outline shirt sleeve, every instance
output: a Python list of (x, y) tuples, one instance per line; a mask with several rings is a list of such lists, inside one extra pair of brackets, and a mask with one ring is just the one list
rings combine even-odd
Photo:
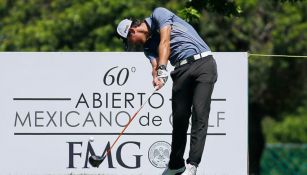
[(152, 18), (154, 22), (156, 22), (158, 28), (160, 29), (164, 27), (164, 26), (171, 25), (173, 24), (173, 20), (174, 14), (168, 10), (164, 8), (160, 7), (159, 7), (155, 9), (152, 14)]
[(147, 57), (149, 61), (151, 61), (157, 57), (156, 55), (147, 51), (144, 51), (145, 56)]

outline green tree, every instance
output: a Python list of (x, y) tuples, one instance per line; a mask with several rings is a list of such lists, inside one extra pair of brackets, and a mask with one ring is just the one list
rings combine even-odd
[(287, 114), (279, 123), (276, 119), (268, 118), (264, 119), (263, 129), (266, 134), (266, 140), (270, 143), (276, 143), (280, 142), (285, 143), (307, 143), (307, 122), (306, 124), (307, 118), (307, 106), (303, 106), (299, 108), (298, 107), (298, 111), (292, 114)]
[[(194, 19), (198, 23), (195, 25), (199, 30), (202, 35), (214, 51), (248, 51), (254, 53), (279, 54), (283, 54), (306, 55), (306, 31), (307, 5), (306, 1), (268, 1), (244, 0), (230, 1), (231, 11), (225, 11), (224, 15), (219, 15), (218, 11), (210, 9), (213, 3), (221, 3), (221, 1), (208, 1), (203, 1), (203, 4), (195, 3), (188, 12), (192, 11), (193, 7), (197, 12), (202, 14), (198, 21)], [(303, 101), (306, 97), (306, 76), (307, 64), (306, 60), (301, 60), (274, 58), (270, 58), (250, 57), (249, 62), (249, 152), (250, 174), (260, 174), (260, 161), (265, 142), (261, 125), (262, 120), (265, 116), (269, 116), (280, 121), (285, 114), (295, 111), (297, 107), (303, 104)], [(196, 18), (196, 15), (189, 15)]]
[(114, 30), (121, 19), (129, 17), (141, 19), (149, 15), (154, 8), (163, 4), (171, 9), (181, 9), (180, 4), (175, 1), (167, 3), (159, 2), (152, 0), (143, 1), (133, 0), (126, 1), (118, 0), (74, 0), (70, 1), (54, 0), (27, 0), (23, 1), (15, 0), (0, 0), (0, 50), (5, 51), (119, 51), (123, 48), (120, 40), (116, 37), (116, 30)]

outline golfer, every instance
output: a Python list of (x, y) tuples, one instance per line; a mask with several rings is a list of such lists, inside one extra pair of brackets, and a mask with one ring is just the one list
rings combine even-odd
[[(151, 16), (142, 21), (134, 21), (127, 19), (122, 20), (117, 27), (117, 32), (123, 40), (127, 49), (131, 45), (142, 45), (146, 56), (149, 60), (152, 66), (153, 85), (158, 89), (162, 88), (168, 79), (168, 73), (167, 68), (168, 60), (175, 68), (170, 75), (173, 81), (172, 94), (173, 126), (171, 151), (169, 164), (162, 174), (165, 175), (173, 175), (181, 173), (184, 175), (196, 175), (196, 171), (202, 157), (206, 138), (212, 93), (217, 77), (217, 70), (215, 61), (209, 48), (192, 26), (167, 9), (159, 7), (152, 12)], [(185, 150), (190, 117), (192, 117), (191, 135), (189, 155), (186, 165), (183, 157)]]

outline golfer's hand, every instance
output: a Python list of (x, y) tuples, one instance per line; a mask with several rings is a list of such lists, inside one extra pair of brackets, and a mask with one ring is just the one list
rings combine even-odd
[(157, 82), (158, 86), (159, 86), (158, 89), (162, 88), (167, 81), (168, 77), (168, 73), (165, 65), (162, 65), (158, 67), (157, 72), (157, 77), (159, 82)]
[(165, 84), (156, 77), (154, 78), (153, 79), (153, 85), (156, 90), (157, 90), (161, 89), (164, 85)]
[(162, 82), (163, 82), (164, 85), (167, 81), (168, 77), (168, 73), (166, 69), (167, 68), (161, 69), (162, 68), (158, 68), (157, 73), (157, 78)]

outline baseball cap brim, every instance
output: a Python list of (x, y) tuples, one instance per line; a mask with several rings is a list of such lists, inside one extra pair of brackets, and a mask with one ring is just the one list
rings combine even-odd
[(117, 28), (117, 32), (121, 37), (126, 38), (127, 38), (129, 31), (130, 28), (132, 24), (132, 20), (126, 19), (122, 20), (118, 25)]

